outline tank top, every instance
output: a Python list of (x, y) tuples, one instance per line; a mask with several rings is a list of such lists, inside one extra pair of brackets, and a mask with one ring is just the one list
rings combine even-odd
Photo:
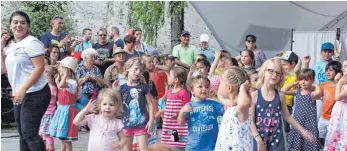
[(282, 136), (283, 133), (281, 127), (281, 118), (282, 114), (281, 105), (279, 94), (277, 90), (275, 90), (275, 98), (271, 101), (266, 101), (263, 97), (261, 91), (261, 89), (258, 89), (258, 94), (255, 113), (256, 117), (256, 127), (259, 134), (262, 138), (267, 148), (272, 148), (275, 147), (276, 149), (280, 142), (283, 137)]

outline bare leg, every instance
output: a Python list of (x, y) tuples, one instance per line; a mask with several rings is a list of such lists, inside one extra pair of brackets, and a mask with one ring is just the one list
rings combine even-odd
[(126, 145), (124, 147), (124, 151), (132, 151), (133, 137), (134, 136), (129, 136), (131, 137), (126, 137)]
[(148, 149), (148, 135), (139, 135), (141, 136), (136, 136), (136, 138), (139, 144), (140, 151), (147, 151)]

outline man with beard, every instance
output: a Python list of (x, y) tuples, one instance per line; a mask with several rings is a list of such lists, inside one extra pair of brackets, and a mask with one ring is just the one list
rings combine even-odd
[(41, 40), (44, 45), (44, 47), (46, 48), (46, 52), (47, 50), (52, 43), (52, 42), (56, 44), (60, 47), (60, 51), (59, 60), (62, 60), (67, 55), (71, 53), (71, 48), (69, 42), (71, 37), (61, 30), (63, 30), (63, 18), (59, 16), (56, 16), (52, 18), (51, 23), (52, 27), (52, 31), (50, 32), (48, 32), (42, 35)]
[(112, 27), (111, 30), (110, 34), (110, 38), (113, 42), (113, 44), (122, 49), (124, 49), (124, 43), (123, 41), (119, 36), (120, 31), (119, 30), (117, 27)]

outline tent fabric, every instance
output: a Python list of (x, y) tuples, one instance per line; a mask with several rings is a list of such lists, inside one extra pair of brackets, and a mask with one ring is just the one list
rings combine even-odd
[[(294, 32), (294, 35), (293, 52), (302, 57), (306, 56), (310, 56), (311, 58), (310, 64), (310, 68), (312, 68), (314, 63), (315, 63), (321, 60), (321, 47), (322, 43), (329, 42), (333, 43), (334, 44), (336, 37), (336, 32), (334, 31), (296, 31), (298, 32)], [(341, 32), (342, 50), (346, 50), (347, 46), (347, 32)], [(346, 60), (347, 56), (346, 51), (343, 51), (340, 55), (339, 60), (340, 61)]]
[(278, 52), (275, 51), (290, 50), (291, 45), (292, 29), (295, 31), (312, 31), (325, 30), (336, 31), (336, 28), (341, 28), (341, 31), (347, 31), (347, 2), (345, 1), (326, 2), (322, 1), (318, 2), (307, 2), (303, 1), (297, 2), (288, 2), (284, 1), (280, 2), (273, 1), (269, 2), (245, 1), (220, 1), (216, 2), (212, 1), (191, 1), (190, 3), (202, 18), (222, 48), (230, 51), (233, 55), (237, 55), (239, 51), (245, 47), (245, 35), (250, 34), (254, 34), (257, 38), (257, 47), (265, 51), (267, 57), (271, 57)]

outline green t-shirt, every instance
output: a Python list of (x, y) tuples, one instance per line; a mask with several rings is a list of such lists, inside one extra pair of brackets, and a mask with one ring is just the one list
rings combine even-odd
[(187, 45), (189, 46), (184, 47), (180, 44), (178, 45), (176, 45), (173, 49), (172, 55), (176, 57), (182, 62), (190, 66), (193, 64), (194, 59), (197, 55), (198, 54), (197, 49), (196, 47), (192, 45)]

